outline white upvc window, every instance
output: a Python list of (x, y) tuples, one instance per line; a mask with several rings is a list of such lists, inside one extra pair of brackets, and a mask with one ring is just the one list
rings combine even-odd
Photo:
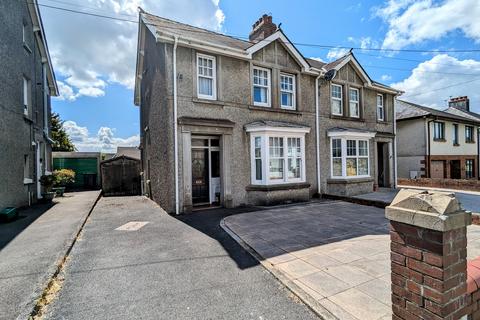
[(258, 67), (253, 67), (253, 87), (254, 105), (257, 106), (270, 107), (271, 105), (270, 101), (271, 73), (269, 69), (262, 68)]
[(343, 115), (343, 96), (342, 89), (343, 89), (341, 85), (332, 84), (331, 87), (331, 111), (333, 115)]
[(344, 137), (331, 137), (331, 174), (332, 178), (349, 178), (368, 177), (370, 176), (369, 157), (369, 140), (364, 138)]
[(23, 109), (24, 115), (28, 116), (31, 104), (31, 84), (30, 80), (24, 77), (23, 78), (23, 104), (24, 108)]
[(281, 92), (281, 108), (286, 109), (294, 110), (295, 108), (296, 92), (295, 75), (283, 74), (283, 72), (280, 76)]
[(266, 133), (251, 132), (251, 143), (252, 147), (251, 151), (252, 173), (252, 184), (259, 185), (267, 185), (289, 183), (300, 182), (304, 182), (306, 178), (305, 171), (305, 146), (304, 133), (282, 133), (278, 132)]
[(358, 117), (360, 117), (359, 90), (355, 88), (350, 88), (349, 91), (349, 112), (350, 117), (360, 118)]
[(197, 54), (197, 94), (198, 98), (213, 100), (216, 100), (216, 59), (215, 57), (202, 54)]
[(377, 120), (382, 121), (386, 120), (385, 119), (385, 115), (384, 100), (384, 96), (380, 94), (378, 94), (377, 97)]

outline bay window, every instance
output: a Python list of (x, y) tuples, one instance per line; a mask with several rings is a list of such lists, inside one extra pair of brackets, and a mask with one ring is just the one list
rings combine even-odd
[(369, 142), (368, 137), (353, 137), (345, 136), (343, 137), (331, 137), (331, 174), (332, 178), (342, 178), (365, 177), (370, 177), (369, 158)]
[(270, 75), (270, 70), (268, 69), (257, 67), (253, 67), (253, 87), (254, 105), (259, 106), (270, 107), (270, 82), (271, 84)]
[(300, 182), (304, 182), (306, 178), (305, 173), (305, 133), (261, 132), (251, 132), (251, 150), (252, 184), (259, 185), (267, 185)]
[(280, 77), (281, 91), (281, 108), (286, 109), (295, 109), (295, 76), (281, 73)]
[(215, 57), (201, 54), (197, 54), (197, 94), (199, 98), (214, 100), (216, 99), (216, 61)]

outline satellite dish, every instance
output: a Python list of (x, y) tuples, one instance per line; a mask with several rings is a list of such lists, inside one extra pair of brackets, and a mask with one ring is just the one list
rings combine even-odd
[(331, 81), (336, 75), (336, 70), (334, 69), (330, 69), (332, 70), (327, 71), (324, 76), (324, 79), (328, 81)]

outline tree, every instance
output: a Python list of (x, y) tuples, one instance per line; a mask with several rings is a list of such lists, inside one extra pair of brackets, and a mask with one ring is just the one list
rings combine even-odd
[(51, 118), (51, 138), (55, 141), (52, 147), (52, 151), (68, 151), (66, 152), (77, 151), (69, 136), (65, 130), (63, 126), (63, 122), (60, 118), (59, 113), (52, 113)]

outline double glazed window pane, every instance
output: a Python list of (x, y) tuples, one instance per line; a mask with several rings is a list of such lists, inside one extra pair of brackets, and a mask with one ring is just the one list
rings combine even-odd
[(281, 105), (287, 107), (293, 107), (294, 105), (294, 78), (293, 76), (285, 75), (281, 75), (280, 79), (281, 91)]
[(368, 175), (368, 158), (359, 158), (358, 161), (358, 175)]
[(267, 70), (258, 69), (254, 69), (253, 71), (254, 95), (254, 101), (259, 103), (268, 104), (268, 96), (269, 78), (269, 74)]
[(198, 91), (200, 95), (213, 97), (214, 83), (214, 63), (213, 59), (202, 57), (198, 57)]
[(332, 85), (331, 90), (331, 94), (332, 112), (333, 114), (337, 114), (341, 115), (343, 113), (342, 106), (342, 87), (337, 85)]
[(206, 78), (202, 77), (199, 77), (199, 92), (201, 95), (212, 96), (213, 94), (213, 79)]
[(255, 137), (255, 172), (256, 180), (262, 180), (262, 158), (261, 160), (262, 155), (261, 150), (261, 137)]
[(287, 145), (288, 167), (288, 178), (301, 178), (301, 151), (300, 138), (287, 138)]
[(359, 156), (368, 156), (368, 145), (367, 141), (363, 141), (361, 140), (357, 143), (359, 143)]
[[(365, 176), (369, 175), (368, 140), (352, 140), (332, 139), (332, 175), (336, 177), (340, 177), (345, 175), (349, 177), (356, 176)], [(342, 143), (346, 143), (343, 146), (346, 150), (346, 154), (342, 154), (342, 147)]]
[(356, 156), (356, 140), (347, 140), (347, 156)]
[(284, 144), (283, 138), (279, 137), (269, 137), (269, 153), (270, 159), (269, 163), (270, 173), (270, 179), (283, 179), (284, 167), (284, 158), (283, 160), (284, 152), (284, 147), (283, 142)]
[(357, 174), (357, 159), (355, 158), (347, 158), (346, 160), (347, 176), (356, 176)]
[(349, 90), (350, 96), (349, 94), (350, 108), (350, 116), (355, 117), (359, 117), (359, 91), (356, 89), (351, 89)]
[(266, 88), (254, 86), (254, 101), (256, 102), (265, 103), (269, 102), (267, 100), (268, 89)]

